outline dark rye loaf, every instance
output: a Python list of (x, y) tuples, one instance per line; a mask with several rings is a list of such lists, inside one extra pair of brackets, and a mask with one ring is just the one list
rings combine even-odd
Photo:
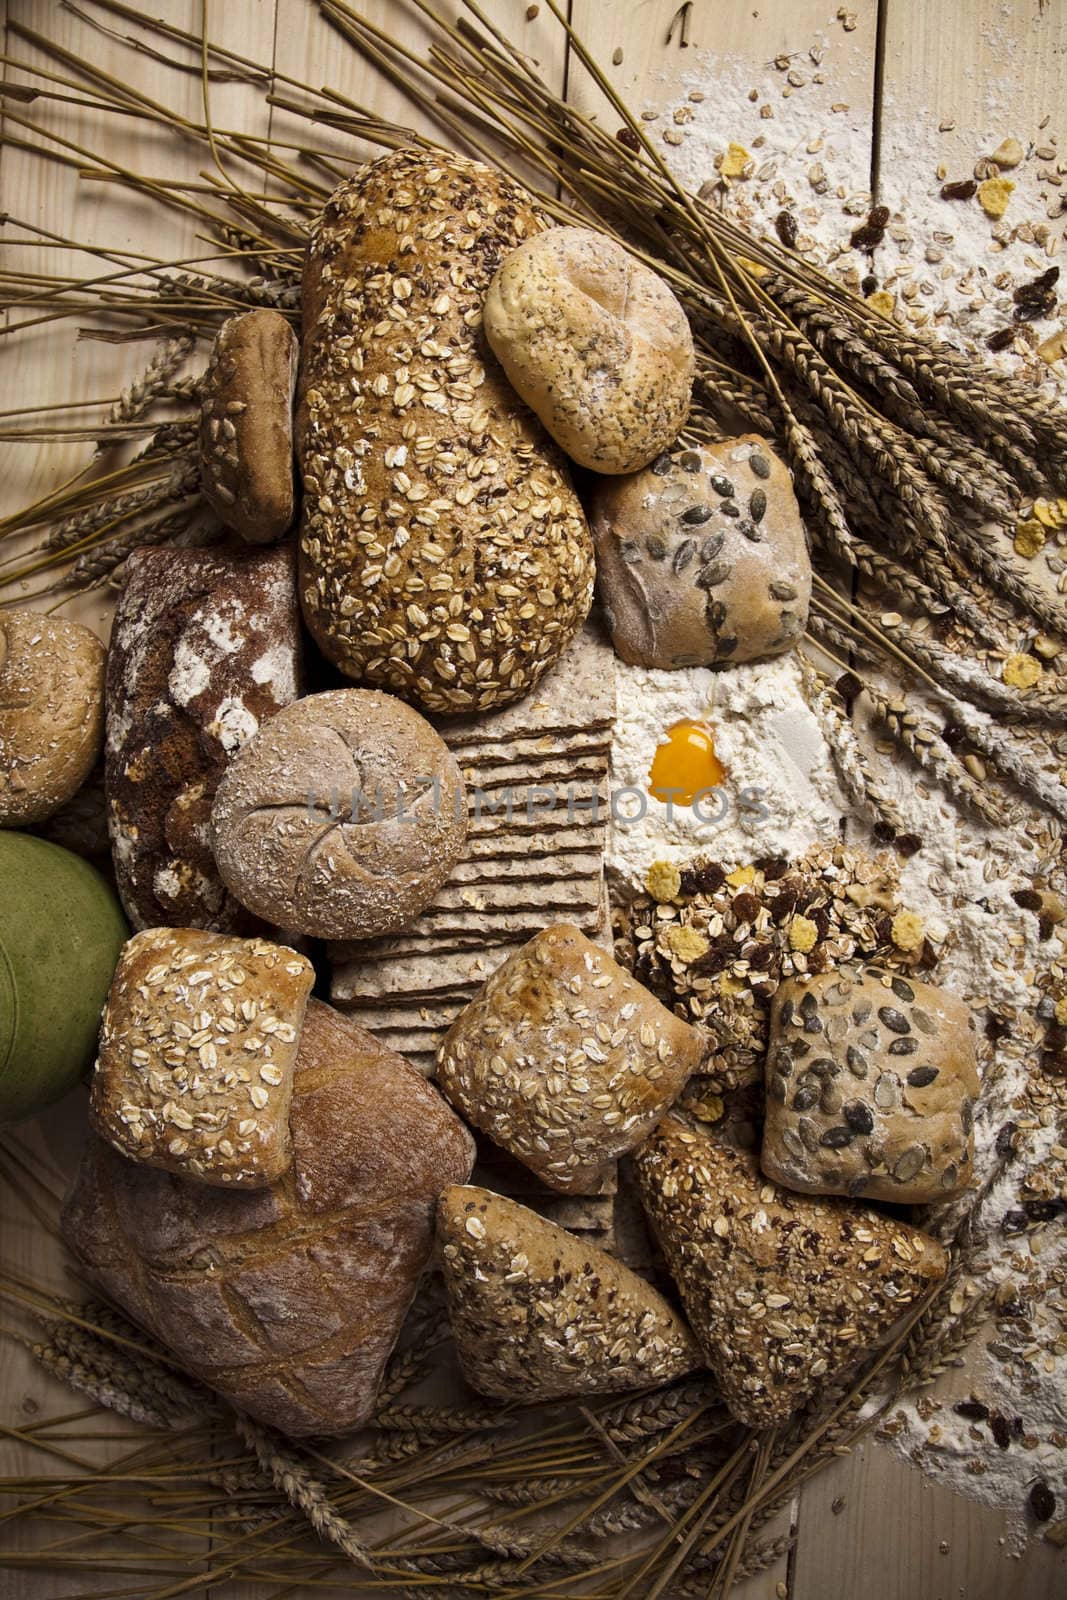
[(63, 1216), (63, 1236), (91, 1280), (172, 1350), (181, 1365), (252, 1416), (293, 1435), (337, 1433), (357, 1427), (371, 1413), (382, 1373), (433, 1245), (435, 1201), (445, 1188), (468, 1179), (475, 1151), (470, 1134), (434, 1089), (400, 1057), (320, 1002), (310, 1001), (301, 1035), (290, 1116), (294, 1163), (278, 1182), (263, 1190), (238, 1192), (213, 1187), (129, 1161), (93, 1134)]
[(303, 674), (293, 552), (287, 548), (264, 550), (222, 547), (209, 550), (141, 549), (129, 556), (127, 583), (118, 606), (108, 661), (106, 703), (106, 785), (109, 829), (119, 893), (133, 927), (180, 926), (247, 935), (265, 928), (228, 893), (216, 869), (211, 847), (210, 812), (217, 785), (230, 760), (267, 719), (299, 696)]
[(303, 279), (303, 344), (296, 423), (297, 451), (304, 483), (300, 588), (305, 619), (320, 648), (349, 677), (407, 698), (429, 712), (459, 714), (504, 705), (526, 694), (564, 651), (590, 610), (594, 572), (592, 542), (562, 454), (512, 389), (483, 337), (481, 305), (503, 256), (546, 224), (524, 189), (490, 167), (442, 152), (400, 149), (372, 163), (337, 188), (313, 228)]

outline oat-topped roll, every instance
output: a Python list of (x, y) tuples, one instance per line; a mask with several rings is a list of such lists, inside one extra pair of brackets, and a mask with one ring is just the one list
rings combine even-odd
[(668, 1382), (702, 1365), (701, 1353), (686, 1325), (656, 1290), (621, 1262), (514, 1201), (474, 1185), (447, 1188), (438, 1206), (438, 1231), (445, 1284), (458, 1357), (467, 1380), (483, 1394), (526, 1403), (584, 1394), (608, 1393)]
[(948, 1269), (942, 1245), (909, 1225), (848, 1202), (794, 1195), (761, 1176), (754, 1155), (732, 1149), (668, 1116), (636, 1155), (634, 1163), (642, 1200), (680, 1291), (688, 1317), (733, 1414), (749, 1427), (778, 1426), (803, 1402), (847, 1372)]
[(619, 1156), (633, 1149), (674, 1100), (703, 1057), (706, 1045), (697, 1031), (674, 1015), (574, 926), (562, 922), (544, 930), (501, 965), (451, 1027), (439, 1051), (437, 1074), (442, 1090), (467, 1119), (558, 1191), (589, 1194)]
[(233, 1188), (261, 1188), (278, 1178), (291, 1163), (289, 1120), (293, 1069), (314, 971), (306, 957), (285, 946), (192, 930), (161, 928), (139, 933), (125, 945), (109, 993), (91, 1089), (90, 1119), (96, 1130), (127, 1157), (208, 1183)]
[(761, 1162), (768, 1175), (791, 1188), (812, 1193), (841, 1194), (911, 1204), (947, 1197), (970, 1182), (973, 1150), (972, 1109), (979, 1092), (971, 1012), (964, 1002), (945, 990), (898, 974), (850, 970), (784, 981), (774, 998), (766, 1073), (767, 1105)]
[(320, 648), (347, 676), (442, 713), (462, 713), (504, 705), (531, 690), (574, 637), (590, 609), (594, 568), (591, 539), (563, 456), (508, 383), (482, 333), (482, 307), (491, 277), (505, 254), (545, 224), (528, 193), (506, 175), (457, 155), (408, 147), (386, 154), (340, 185), (313, 226), (303, 280), (303, 342), (296, 440), (304, 485), (300, 587), (305, 619)]

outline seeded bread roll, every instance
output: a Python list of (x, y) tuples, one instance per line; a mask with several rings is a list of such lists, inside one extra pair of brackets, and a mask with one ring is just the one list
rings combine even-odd
[(842, 1194), (911, 1205), (943, 1198), (968, 1185), (973, 1169), (973, 1106), (979, 1094), (972, 1016), (964, 1002), (948, 992), (909, 977), (851, 970), (783, 981), (773, 1000), (767, 1068), (767, 1110), (761, 1161), (768, 1175), (790, 1188), (811, 1193)]
[(806, 628), (812, 577), (806, 537), (788, 469), (758, 436), (751, 435), (699, 448), (676, 451), (629, 478), (601, 480), (594, 492), (590, 513), (597, 553), (598, 585), (616, 652), (627, 663), (659, 668), (734, 664), (783, 653), (794, 646)]
[(339, 1433), (358, 1427), (372, 1411), (381, 1375), (433, 1245), (436, 1197), (451, 1184), (465, 1182), (474, 1157), (471, 1136), (432, 1087), (401, 1058), (320, 1003), (310, 1001), (302, 1030), (290, 1114), (293, 1164), (271, 1188), (249, 1192), (218, 1189), (128, 1160), (92, 1133), (63, 1218), (63, 1235), (90, 1280), (171, 1350), (181, 1366), (261, 1421), (294, 1435)]
[(51, 618), (31, 610), (11, 608), (0, 611), (0, 826), (20, 827), (46, 820), (74, 795), (88, 777), (99, 754), (103, 735), (105, 647), (91, 630), (77, 623)]
[(592, 230), (570, 226), (553, 228), (528, 240), (507, 256), (494, 277), (485, 304), (485, 333), (510, 382), (572, 459), (600, 473), (631, 473), (642, 467), (673, 443), (689, 412), (694, 371), (693, 339), (685, 311), (664, 281), (611, 238)]
[(643, 1204), (660, 1243), (694, 1331), (734, 1417), (753, 1429), (778, 1426), (809, 1398), (838, 1381), (885, 1338), (895, 1323), (947, 1271), (948, 1257), (937, 1241), (909, 1225), (852, 1203), (790, 1194), (761, 1177), (754, 1154), (735, 1150), (667, 1116), (636, 1155), (634, 1165)]
[(289, 1119), (293, 1070), (305, 1009), (315, 976), (310, 961), (293, 950), (260, 940), (243, 940), (196, 930), (155, 929), (139, 933), (124, 947), (110, 989), (91, 1088), (90, 1121), (94, 1129), (130, 1158), (207, 1183), (236, 1188), (261, 1188), (280, 1177), (291, 1162)]
[(458, 156), (406, 148), (372, 163), (337, 189), (312, 231), (303, 284), (304, 333), (296, 440), (305, 489), (301, 531), (301, 599), (307, 624), (323, 652), (350, 677), (391, 691), (433, 712), (468, 712), (505, 704), (524, 695), (563, 652), (590, 609), (594, 566), (591, 540), (563, 458), (508, 384), (484, 340), (481, 324), (485, 291), (503, 255), (543, 225), (527, 193), (504, 175)]
[(551, 1188), (566, 1193), (592, 1193), (619, 1156), (633, 1149), (672, 1103), (704, 1055), (704, 1043), (697, 1031), (675, 1016), (573, 925), (561, 923), (546, 929), (500, 965), (448, 1031), (438, 1054), (437, 1075), (441, 1088), (464, 1117), (537, 1174)]
[(572, 1396), (615, 1392), (669, 1382), (701, 1366), (701, 1355), (685, 1323), (644, 1279), (596, 1247), (502, 1195), (474, 1186), (454, 1186), (443, 1192), (437, 1212), (443, 1274), (457, 1355), (467, 1381), (482, 1394), (527, 1403)]
[(135, 551), (128, 559), (128, 577), (116, 614), (108, 663), (107, 700), (106, 791), (115, 873), (123, 904), (134, 927), (183, 926), (246, 934), (266, 931), (227, 891), (213, 861), (209, 815), (217, 783), (233, 754), (272, 716), (300, 693), (302, 656), (293, 555), (288, 549), (258, 551), (237, 547), (205, 550), (156, 548)]
[(279, 313), (263, 307), (231, 318), (219, 330), (206, 373), (200, 432), (201, 480), (203, 492), (223, 523), (251, 543), (273, 543), (284, 535), (294, 517), (293, 410), (298, 361), (298, 343), (289, 323)]
[(237, 756), (220, 783), (212, 814), (214, 849), (219, 870), (231, 893), (259, 917), (314, 938), (364, 939), (397, 932), (413, 921), (446, 881), (465, 844), (467, 824), (465, 788), (454, 756), (424, 717), (400, 700), (377, 691), (346, 689), (309, 696), (283, 711)]

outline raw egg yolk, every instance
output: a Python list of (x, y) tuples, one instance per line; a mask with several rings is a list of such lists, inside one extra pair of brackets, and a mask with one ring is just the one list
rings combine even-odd
[(712, 729), (703, 722), (685, 720), (672, 725), (667, 731), (666, 738), (656, 749), (649, 774), (649, 794), (664, 803), (669, 800), (678, 805), (690, 805), (700, 792), (720, 785), (725, 775), (725, 769), (715, 755)]

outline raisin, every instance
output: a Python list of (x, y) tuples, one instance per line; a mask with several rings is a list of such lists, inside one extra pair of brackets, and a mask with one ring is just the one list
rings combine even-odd
[(977, 191), (977, 182), (972, 179), (943, 184), (940, 191), (941, 198), (949, 200), (968, 200), (974, 197)]
[(1047, 1522), (1052, 1518), (1056, 1505), (1055, 1496), (1047, 1483), (1043, 1479), (1039, 1479), (1033, 1484), (1028, 1497), (1030, 1508), (1035, 1518), (1040, 1522)]
[(992, 352), (996, 353), (1007, 349), (1015, 339), (1015, 330), (1011, 325), (993, 332), (986, 340), (986, 347)]
[(1046, 319), (1055, 313), (1057, 305), (1057, 298), (1055, 294), (1051, 294), (1038, 300), (1026, 301), (1015, 306), (1012, 314), (1014, 322), (1025, 322)]
[(640, 151), (641, 143), (638, 137), (631, 128), (624, 126), (619, 129), (616, 135), (617, 141), (635, 153)]
[(1008, 1450), (1011, 1439), (1011, 1427), (1007, 1418), (995, 1412), (990, 1415), (989, 1424), (993, 1437), (998, 1447), (1002, 1450)]
[(781, 244), (790, 249), (795, 247), (798, 235), (798, 230), (795, 218), (791, 212), (783, 209), (775, 218), (775, 229)]
[(985, 1421), (989, 1416), (989, 1407), (982, 1402), (972, 1399), (956, 1403), (953, 1407), (955, 1413), (966, 1419), (974, 1421)]

